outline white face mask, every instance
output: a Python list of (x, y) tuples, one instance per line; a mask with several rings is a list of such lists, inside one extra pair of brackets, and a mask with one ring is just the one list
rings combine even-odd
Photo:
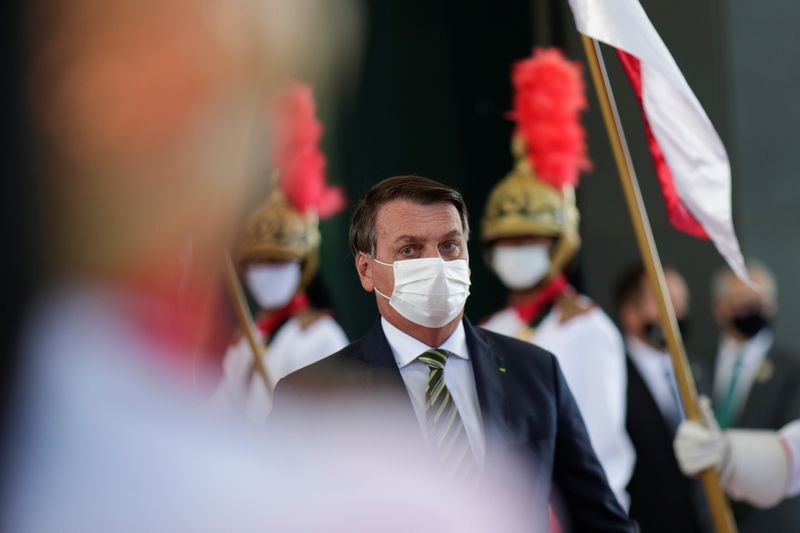
[(244, 274), (245, 280), (252, 295), (262, 309), (278, 309), (283, 307), (289, 302), (296, 292), (300, 282), (302, 271), (300, 262), (294, 262), (275, 264), (252, 264), (246, 267)]
[(495, 246), (492, 251), (492, 266), (495, 272), (507, 288), (514, 290), (519, 290), (533, 287), (547, 275), (550, 267), (549, 246), (545, 244), (530, 244), (515, 246)]
[(466, 259), (446, 261), (438, 257), (402, 260), (391, 263), (384, 263), (376, 259), (374, 261), (382, 265), (393, 267), (394, 275), (394, 287), (391, 297), (385, 295), (376, 288), (376, 292), (381, 296), (388, 299), (390, 305), (401, 315), (412, 322), (425, 327), (436, 328), (444, 326), (456, 318), (463, 308), (469, 294), (470, 276), (468, 263)]

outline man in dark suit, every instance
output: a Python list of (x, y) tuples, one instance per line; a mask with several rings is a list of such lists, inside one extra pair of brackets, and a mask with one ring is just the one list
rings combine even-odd
[(325, 360), (300, 372), (279, 386), (275, 396), (279, 410), (282, 394), (312, 389), (324, 398), (330, 387), (346, 387), (368, 398), (389, 388), (403, 391), (410, 400), (409, 413), (414, 415), (430, 448), (439, 457), (444, 474), (458, 483), (468, 483), (512, 455), (519, 455), (535, 469), (535, 486), (531, 492), (531, 531), (546, 530), (550, 497), (556, 494), (563, 528), (576, 531), (633, 531), (633, 525), (618, 504), (592, 448), (579, 412), (553, 355), (527, 343), (474, 327), (462, 313), (470, 286), (467, 245), (469, 231), (466, 208), (459, 192), (434, 181), (413, 175), (386, 179), (373, 187), (355, 209), (350, 230), (350, 240), (362, 288), (374, 294), (381, 317), (366, 336)]
[[(626, 428), (636, 451), (637, 460), (628, 488), (631, 500), (629, 512), (644, 533), (697, 533), (711, 531), (707, 509), (699, 483), (681, 472), (673, 452), (672, 445), (676, 429), (683, 416), (673, 369), (660, 326), (656, 300), (647, 280), (643, 265), (639, 263), (630, 267), (618, 280), (615, 297), (621, 327), (625, 337), (628, 375)], [(673, 269), (664, 268), (668, 291), (679, 323), (684, 330), (689, 309), (689, 295), (687, 286), (681, 275)]]
[[(717, 273), (712, 282), (713, 311), (721, 331), (720, 342), (713, 368), (710, 390), (705, 391), (711, 398), (714, 411), (721, 428), (737, 428), (777, 430), (793, 420), (800, 418), (800, 359), (794, 353), (775, 345), (772, 326), (777, 310), (777, 286), (774, 278), (766, 266), (758, 262), (748, 262), (748, 272), (758, 289), (751, 288), (726, 268)], [(733, 510), (741, 533), (768, 531), (793, 531), (800, 525), (800, 497), (793, 497), (771, 509), (761, 509), (742, 503), (734, 503)]]

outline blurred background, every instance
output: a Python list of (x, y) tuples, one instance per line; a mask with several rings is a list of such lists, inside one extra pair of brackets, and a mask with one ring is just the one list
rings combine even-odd
[[(323, 147), (328, 159), (328, 180), (344, 186), (350, 202), (346, 212), (322, 223), (322, 276), (338, 319), (351, 339), (362, 335), (376, 317), (372, 297), (360, 289), (347, 244), (348, 217), (357, 198), (379, 179), (410, 172), (440, 180), (463, 191), (470, 208), (472, 226), (477, 230), (487, 193), (511, 168), (509, 107), (511, 63), (529, 54), (534, 46), (560, 46), (572, 60), (584, 61), (567, 2), (552, 0), (509, 0), (494, 3), (477, 1), (361, 0), (343, 10), (329, 5), (322, 16), (332, 22), (305, 67), (317, 90), (318, 110), (325, 128)], [(642, 0), (643, 5), (726, 144), (733, 167), (733, 200), (735, 224), (745, 255), (762, 259), (775, 271), (779, 285), (778, 341), (800, 350), (792, 319), (800, 312), (799, 248), (794, 241), (794, 230), (800, 226), (794, 161), (800, 108), (794, 101), (800, 81), (800, 47), (794, 35), (800, 21), (800, 4), (787, 0), (756, 4), (718, 0), (706, 2)], [(30, 159), (28, 95), (22, 81), (26, 75), (21, 2), (5, 3), (3, 99), (4, 137), (3, 224), (7, 258), (3, 263), (3, 352), (10, 350), (31, 288), (46, 264), (38, 254), (36, 226), (45, 208), (37, 202), (36, 162)], [(594, 170), (583, 176), (578, 192), (583, 243), (574, 283), (614, 315), (612, 303), (613, 282), (621, 269), (639, 256), (594, 95), (587, 79), (589, 110), (585, 117)], [(722, 261), (711, 243), (681, 235), (669, 225), (647, 149), (639, 109), (616, 58), (607, 54), (607, 64), (661, 256), (686, 276), (692, 294), (691, 333), (686, 344), (695, 355), (711, 354), (717, 334), (709, 310), (709, 278)], [(505, 291), (483, 263), (478, 238), (471, 243), (474, 288), (466, 309), (475, 322), (505, 303)], [(267, 176), (259, 187), (254, 187), (243, 207), (250, 208), (263, 199)]]
[[(413, 172), (439, 180), (462, 190), (470, 209), (472, 227), (477, 229), (488, 192), (511, 168), (510, 139), (512, 124), (503, 117), (510, 107), (510, 70), (512, 62), (530, 54), (532, 46), (560, 46), (572, 60), (585, 61), (567, 2), (551, 0), (507, 0), (503, 2), (406, 0), (394, 2), (366, 1), (364, 48), (361, 70), (336, 107), (322, 100), (319, 109), (327, 129), (323, 141), (329, 160), (329, 180), (345, 185), (351, 203), (379, 178)], [(800, 48), (794, 30), (800, 22), (800, 4), (786, 0), (758, 4), (720, 0), (706, 2), (641, 0), (644, 7), (724, 141), (732, 164), (734, 222), (745, 256), (760, 258), (775, 271), (779, 286), (778, 342), (800, 349), (793, 318), (800, 312), (800, 249), (793, 234), (800, 225), (796, 179), (796, 130), (800, 115), (795, 95), (800, 84)], [(639, 256), (593, 89), (586, 73), (589, 109), (585, 116), (593, 171), (583, 176), (577, 191), (583, 243), (574, 282), (613, 315), (613, 284), (620, 271)], [(691, 354), (710, 357), (715, 349), (717, 330), (710, 313), (709, 292), (710, 276), (723, 262), (711, 243), (682, 235), (669, 225), (645, 139), (639, 107), (616, 57), (606, 52), (606, 62), (662, 260), (686, 275), (692, 296), (691, 331), (686, 343)], [(372, 297), (361, 291), (347, 246), (348, 212), (322, 224), (323, 277), (330, 290), (338, 318), (351, 338), (362, 335), (374, 320)], [(483, 263), (476, 232), (470, 248), (473, 285), (467, 313), (476, 322), (505, 303), (505, 291)]]

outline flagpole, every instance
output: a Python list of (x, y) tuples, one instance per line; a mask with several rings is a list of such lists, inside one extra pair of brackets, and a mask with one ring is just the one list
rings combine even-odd
[[(689, 419), (703, 422), (697, 400), (697, 392), (671, 302), (669, 298), (663, 271), (633, 166), (616, 107), (599, 45), (594, 39), (582, 34), (582, 40), (594, 86), (596, 91), (612, 150), (648, 279), (656, 297), (660, 321), (667, 343), (685, 413)], [(708, 469), (700, 474), (716, 531), (720, 533), (735, 533), (737, 529), (726, 497), (721, 487), (717, 473), (714, 469)]]
[(237, 275), (235, 267), (230, 254), (225, 252), (225, 270), (224, 275), (226, 284), (235, 312), (239, 324), (244, 333), (251, 351), (253, 358), (255, 370), (260, 376), (270, 394), (273, 392), (268, 373), (263, 361), (264, 354), (264, 350), (262, 345), (256, 337), (253, 318), (247, 306), (245, 296)]

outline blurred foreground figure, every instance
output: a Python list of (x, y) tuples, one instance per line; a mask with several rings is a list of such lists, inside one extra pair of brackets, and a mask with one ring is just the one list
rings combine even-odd
[[(757, 476), (770, 476), (772, 481), (779, 483), (775, 476), (782, 469), (776, 465), (760, 465), (758, 457), (766, 460), (776, 457), (775, 439), (749, 439), (745, 437), (738, 444), (738, 429), (778, 430), (800, 417), (800, 360), (797, 355), (775, 345), (772, 326), (777, 310), (777, 287), (774, 277), (763, 264), (748, 261), (748, 272), (758, 289), (748, 286), (726, 268), (715, 275), (712, 285), (714, 314), (721, 329), (719, 349), (713, 368), (713, 388), (709, 391), (714, 413), (721, 429), (738, 428), (721, 434), (729, 435), (731, 462), (724, 465), (736, 470), (748, 465)], [(743, 503), (734, 504), (733, 508), (740, 533), (795, 530), (800, 521), (800, 498), (794, 498), (768, 510), (758, 509)], [(702, 449), (707, 439), (721, 443), (719, 439), (710, 437), (714, 430), (684, 432), (680, 450), (691, 456), (693, 437), (698, 437), (697, 445)], [(739, 477), (724, 476), (732, 496), (737, 499), (741, 491)], [(762, 506), (775, 503), (784, 493), (784, 486), (777, 493), (766, 492), (763, 500), (753, 499)], [(713, 460), (699, 461), (709, 467)]]
[[(586, 532), (631, 532), (634, 528), (613, 494), (595, 454), (579, 412), (554, 356), (532, 344), (474, 327), (464, 315), (464, 305), (469, 294), (470, 283), (467, 243), (469, 233), (467, 209), (460, 193), (433, 180), (412, 175), (385, 179), (372, 187), (356, 207), (350, 227), (351, 250), (363, 289), (374, 293), (380, 316), (367, 335), (339, 352), (286, 378), (276, 389), (276, 414), (281, 402), (293, 397), (310, 398), (324, 410), (328, 395), (319, 392), (344, 388), (368, 402), (387, 387), (404, 397), (406, 416), (417, 421), (422, 436), (441, 465), (440, 476), (460, 489), (479, 486), (507, 456), (520, 456), (526, 461), (517, 467), (525, 479), (526, 529), (547, 530), (549, 500), (553, 495), (563, 506), (561, 522), (567, 530)], [(503, 530), (493, 525), (488, 530)]]
[[(666, 340), (660, 325), (656, 300), (648, 282), (643, 263), (631, 266), (621, 277), (616, 288), (616, 302), (628, 354), (627, 367), (628, 373), (626, 426), (636, 451), (636, 463), (628, 489), (631, 498), (630, 515), (645, 532), (659, 533), (711, 531), (711, 526), (701, 487), (697, 481), (686, 476), (681, 472), (671, 448), (676, 429), (684, 417), (671, 358), (667, 350)], [(689, 292), (683, 277), (675, 270), (665, 267), (664, 272), (668, 291), (678, 322), (685, 339), (689, 305)]]
[(515, 102), (513, 116), (517, 124), (514, 143), (516, 168), (492, 190), (482, 221), (481, 236), (491, 268), (511, 292), (509, 305), (481, 324), (487, 329), (533, 343), (553, 353), (557, 358), (580, 410), (594, 448), (616, 497), (624, 508), (628, 506), (627, 486), (634, 464), (633, 448), (625, 430), (625, 359), (622, 338), (613, 323), (600, 307), (570, 286), (564, 273), (581, 245), (578, 230), (579, 216), (575, 201), (574, 189), (580, 170), (587, 165), (583, 132), (577, 113), (586, 105), (579, 68), (566, 60), (557, 49), (537, 50), (532, 58), (517, 63), (514, 68)]
[(223, 361), (223, 377), (212, 401), (219, 406), (243, 413), (251, 422), (262, 423), (272, 408), (272, 391), (280, 379), (344, 347), (347, 343), (346, 335), (329, 313), (315, 308), (306, 290), (318, 271), (320, 238), (318, 218), (330, 216), (345, 206), (341, 190), (325, 186), (325, 160), (318, 146), (322, 128), (315, 116), (313, 95), (309, 86), (296, 83), (278, 92), (272, 100), (271, 107), (277, 178), (268, 199), (251, 214), (239, 238), (235, 256), (239, 277), (258, 308), (256, 319), (258, 341), (265, 345), (263, 364), (267, 371), (268, 384), (255, 368), (252, 350), (243, 334), (227, 351)]
[(14, 434), (14, 452), (3, 475), (2, 531), (10, 533), (60, 532), (65, 533), (180, 533), (351, 531), (355, 532), (462, 531), (478, 533), (492, 530), (499, 519), (501, 531), (523, 531), (519, 483), (509, 465), (490, 485), (480, 499), (468, 499), (445, 484), (434, 466), (426, 463), (419, 439), (403, 423), (403, 410), (387, 395), (373, 396), (371, 404), (328, 396), (324, 412), (292, 404), (268, 428), (248, 431), (241, 425), (208, 418), (207, 412), (187, 380), (164, 369), (165, 347), (145, 337), (120, 309), (130, 304), (130, 300), (115, 294), (82, 292), (51, 300), (50, 308), (32, 325), (34, 336), (26, 347), (25, 414)]
[[(487, 531), (500, 518), (502, 531), (518, 531), (514, 480), (504, 475), (483, 499), (468, 502), (444, 488), (432, 468), (427, 468), (389, 400), (374, 398), (369, 406), (327, 398), (329, 410), (310, 413), (293, 404), (270, 428), (257, 433), (210, 417), (192, 377), (197, 346), (209, 330), (207, 308), (248, 175), (258, 175), (250, 159), (265, 142), (255, 121), (265, 93), (283, 74), (282, 55), (294, 52), (291, 38), (319, 34), (306, 17), (283, 17), (304, 2), (258, 2), (230, 0), (75, 0), (35, 4), (31, 12), (31, 104), (36, 118), (38, 153), (47, 218), (43, 223), (47, 280), (25, 333), (11, 428), (4, 434), (10, 442), (0, 470), (0, 531), (12, 533), (132, 533), (308, 531)], [(188, 241), (193, 247), (191, 275), (187, 276), (179, 259)]]

